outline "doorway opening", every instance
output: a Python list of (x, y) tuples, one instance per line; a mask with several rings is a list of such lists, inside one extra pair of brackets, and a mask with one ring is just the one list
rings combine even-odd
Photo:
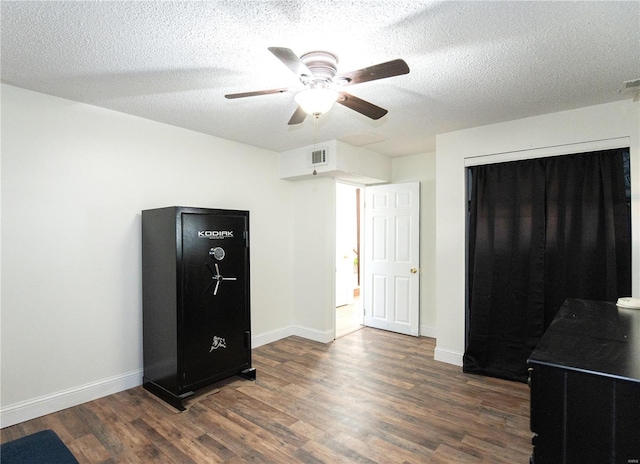
[(363, 328), (363, 319), (362, 300), (360, 294), (362, 225), (361, 217), (363, 198), (361, 187), (336, 182), (336, 263), (335, 286), (336, 304), (335, 321), (335, 339)]

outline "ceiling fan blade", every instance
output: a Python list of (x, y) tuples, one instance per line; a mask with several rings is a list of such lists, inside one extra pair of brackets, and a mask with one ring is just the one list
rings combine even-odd
[(398, 59), (375, 65), (358, 70), (345, 73), (336, 76), (335, 81), (344, 85), (351, 85), (364, 82), (386, 78), (409, 73), (409, 68), (406, 62), (401, 59)]
[(368, 117), (375, 120), (380, 119), (389, 111), (345, 92), (340, 92), (339, 96), (336, 102)]
[(268, 47), (268, 50), (271, 52), (299, 77), (304, 75), (309, 77), (313, 77), (313, 73), (309, 69), (300, 59), (293, 51), (287, 48), (277, 47)]
[(293, 125), (302, 123), (305, 119), (307, 115), (307, 113), (301, 108), (303, 107), (298, 106), (288, 123), (288, 125)]
[(279, 89), (273, 89), (257, 91), (229, 94), (225, 95), (225, 98), (229, 99), (233, 99), (247, 97), (272, 94), (289, 92), (287, 91), (291, 90), (287, 88), (283, 88)]

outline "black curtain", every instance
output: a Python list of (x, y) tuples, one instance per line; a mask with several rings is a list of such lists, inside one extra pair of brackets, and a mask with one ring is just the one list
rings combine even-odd
[(614, 302), (618, 297), (630, 295), (631, 283), (630, 211), (625, 195), (623, 149), (471, 167), (472, 184), (469, 219), (468, 291), (466, 351), (463, 360), (463, 371), (525, 382), (527, 378), (527, 359), (565, 299), (569, 297)]

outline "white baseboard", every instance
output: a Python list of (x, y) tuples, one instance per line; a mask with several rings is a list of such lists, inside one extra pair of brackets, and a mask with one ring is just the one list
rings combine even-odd
[[(252, 337), (252, 348), (256, 348), (263, 345), (294, 335), (314, 341), (322, 343), (328, 343), (334, 340), (334, 330), (322, 331), (301, 326), (290, 326), (285, 328)], [(428, 326), (421, 326), (419, 330), (419, 335), (425, 337), (436, 338), (436, 328)]]
[(431, 338), (437, 338), (436, 333), (436, 327), (426, 326), (420, 326), (419, 331), (420, 336)]
[[(0, 428), (7, 427), (90, 401), (142, 385), (143, 369), (134, 371), (33, 399), (11, 405), (0, 409)], [(269, 332), (252, 337), (252, 349), (293, 335), (323, 343), (328, 343), (334, 340), (334, 330), (322, 331), (300, 326), (291, 326)]]
[(289, 326), (284, 328), (261, 334), (260, 335), (252, 336), (252, 348), (256, 348), (260, 346), (268, 344), (287, 337), (295, 334), (293, 326)]
[(435, 360), (458, 366), (463, 366), (463, 353), (438, 347), (436, 347), (434, 351), (434, 358)]
[[(142, 385), (143, 368), (135, 371), (94, 382), (4, 407), (0, 409), (0, 428), (7, 427), (103, 397)], [(252, 337), (252, 347), (255, 348), (292, 335), (296, 335), (316, 341), (327, 342), (333, 340), (333, 331), (329, 334), (301, 327), (290, 326)]]
[(143, 369), (135, 371), (66, 390), (8, 406), (0, 410), (0, 427), (3, 428), (55, 412), (138, 386), (142, 384)]
[(263, 345), (294, 335), (307, 339), (323, 343), (328, 343), (334, 340), (334, 330), (322, 331), (301, 326), (290, 326), (270, 332), (265, 333), (252, 337), (252, 348), (256, 348)]
[(299, 336), (310, 340), (315, 341), (322, 343), (328, 343), (333, 341), (335, 332), (333, 329), (324, 332), (318, 330), (300, 326), (293, 326), (293, 335)]

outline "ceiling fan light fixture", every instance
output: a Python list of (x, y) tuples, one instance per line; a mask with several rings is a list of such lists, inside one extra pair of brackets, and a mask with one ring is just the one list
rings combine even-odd
[[(325, 51), (315, 51), (304, 54), (299, 57), (290, 49), (282, 47), (269, 47), (268, 50), (296, 75), (305, 89), (295, 93), (294, 98), (298, 105), (287, 125), (301, 124), (306, 118), (307, 114), (314, 116), (317, 124), (318, 116), (330, 110), (334, 101), (371, 119), (376, 120), (387, 114), (387, 110), (336, 88), (397, 76), (409, 73), (409, 68), (404, 60), (398, 59), (370, 66), (357, 70), (337, 75), (337, 67), (338, 59), (336, 55)], [(295, 88), (280, 88), (257, 91), (228, 94), (224, 97), (231, 99), (288, 92), (295, 92)]]
[(298, 105), (308, 114), (316, 116), (325, 113), (330, 110), (333, 104), (338, 98), (339, 94), (336, 90), (328, 88), (311, 88), (297, 92), (294, 98)]

